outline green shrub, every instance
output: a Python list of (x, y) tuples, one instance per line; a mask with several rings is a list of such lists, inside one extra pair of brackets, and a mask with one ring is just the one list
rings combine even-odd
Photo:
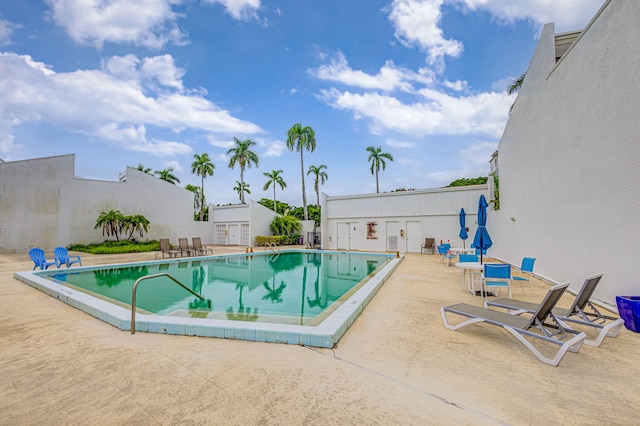
[(277, 245), (281, 245), (282, 236), (256, 236), (255, 238), (257, 246), (264, 246), (272, 242), (276, 244)]
[(94, 254), (117, 254), (143, 252), (160, 251), (159, 241), (155, 240), (142, 242), (120, 241), (105, 241), (101, 243), (83, 244), (72, 244), (68, 246), (69, 250)]
[(270, 229), (273, 233), (275, 235), (289, 236), (299, 231), (301, 227), (299, 219), (293, 216), (286, 215), (284, 216), (276, 216), (272, 221), (270, 225)]

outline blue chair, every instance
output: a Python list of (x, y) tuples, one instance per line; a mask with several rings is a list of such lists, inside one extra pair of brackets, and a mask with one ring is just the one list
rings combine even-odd
[(68, 268), (75, 263), (79, 263), (81, 267), (82, 265), (80, 256), (78, 256), (74, 259), (71, 259), (66, 248), (62, 247), (57, 247), (54, 249), (55, 259), (55, 263), (59, 269), (64, 263)]
[(46, 260), (45, 251), (40, 248), (32, 248), (29, 252), (29, 257), (34, 263), (33, 271), (34, 269), (39, 268), (42, 270), (46, 270), (50, 266), (57, 265), (56, 260), (50, 261)]
[(511, 287), (511, 264), (484, 264), (484, 268), (482, 280), (483, 290), (485, 300), (485, 304), (488, 294), (488, 288), (492, 287), (497, 289), (506, 288), (508, 289), (508, 296), (510, 300), (512, 298)]
[[(477, 248), (476, 247), (476, 251), (475, 252), (476, 256), (480, 256), (480, 254), (481, 250)], [(483, 249), (485, 250), (482, 250), (482, 255), (486, 255), (487, 253), (487, 249)]]
[(465, 262), (479, 262), (478, 257), (477, 255), (469, 254), (460, 254), (459, 257), (459, 261), (460, 263)]
[[(511, 277), (513, 280), (522, 281), (529, 281), (532, 286), (533, 284), (530, 279), (532, 276), (535, 260), (537, 259), (533, 258), (524, 257), (520, 269), (520, 275)], [(527, 275), (523, 277), (523, 273)]]
[(441, 255), (441, 263), (443, 260), (447, 260), (447, 264), (450, 265), (450, 263), (451, 259), (455, 258), (455, 255), (450, 254), (449, 251), (450, 245), (448, 244), (441, 244), (443, 245), (438, 245), (437, 248), (439, 255)]

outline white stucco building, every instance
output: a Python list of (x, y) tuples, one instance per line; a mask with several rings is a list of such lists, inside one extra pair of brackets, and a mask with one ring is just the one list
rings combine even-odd
[[(322, 246), (327, 249), (381, 251), (392, 251), (420, 253), (426, 238), (435, 238), (436, 244), (449, 242), (455, 247), (470, 246), (477, 226), (476, 221), (479, 196), (484, 195), (488, 198), (487, 185), (444, 188), (332, 197), (322, 193), (321, 205), (322, 211)], [(465, 242), (459, 238), (459, 214), (463, 207), (466, 214), (466, 225), (469, 229), (469, 237)]]
[(544, 27), (499, 146), (500, 210), (490, 212), (488, 229), (495, 243), (490, 254), (518, 265), (524, 256), (536, 257), (535, 271), (558, 282), (571, 282), (571, 289), (578, 289), (587, 275), (604, 272), (603, 279), (595, 294), (596, 298), (615, 306), (615, 295), (640, 295), (640, 287), (635, 258), (640, 237), (640, 228), (634, 218), (640, 210), (640, 55), (640, 3), (635, 1), (612, 0), (606, 2), (589, 24), (566, 45), (567, 33), (555, 36), (553, 23)]
[[(149, 220), (151, 225), (145, 239), (169, 238), (176, 245), (179, 237), (201, 237), (204, 244), (241, 245), (255, 245), (255, 235), (271, 235), (269, 225), (276, 213), (251, 200), (248, 204), (222, 207), (209, 207), (209, 221), (202, 222), (194, 221), (193, 193), (130, 167), (126, 171), (126, 178), (118, 181), (99, 181), (75, 177), (75, 155), (67, 155), (11, 162), (0, 162), (0, 252), (25, 252), (34, 246), (50, 250), (57, 246), (66, 246), (72, 243), (91, 243), (105, 240), (101, 229), (93, 229), (101, 211), (119, 210), (125, 215), (141, 214)], [(221, 230), (225, 238), (220, 237)]]

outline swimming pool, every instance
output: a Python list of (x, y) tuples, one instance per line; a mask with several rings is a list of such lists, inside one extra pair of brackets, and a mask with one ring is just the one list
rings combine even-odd
[(131, 330), (131, 292), (133, 284), (139, 277), (166, 272), (188, 287), (189, 292), (164, 277), (141, 281), (136, 292), (136, 331), (298, 344), (321, 347), (333, 347), (402, 259), (388, 254), (306, 250), (285, 250), (278, 254), (270, 252), (169, 260), (32, 272), (15, 272), (14, 277), (102, 320), (122, 330)]

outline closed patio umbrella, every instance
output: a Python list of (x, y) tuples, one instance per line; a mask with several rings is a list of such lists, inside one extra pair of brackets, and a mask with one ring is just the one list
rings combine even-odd
[(490, 237), (486, 228), (487, 215), (486, 210), (488, 204), (484, 196), (485, 195), (481, 195), (479, 200), (478, 215), (478, 227), (472, 245), (472, 247), (476, 248), (480, 250), (480, 264), (482, 261), (483, 251), (486, 250), (492, 246), (492, 242)]
[(459, 235), (459, 236), (463, 241), (463, 248), (466, 248), (466, 240), (468, 236), (466, 229), (466, 214), (463, 208), (462, 207), (459, 216), (459, 221), (461, 229)]

